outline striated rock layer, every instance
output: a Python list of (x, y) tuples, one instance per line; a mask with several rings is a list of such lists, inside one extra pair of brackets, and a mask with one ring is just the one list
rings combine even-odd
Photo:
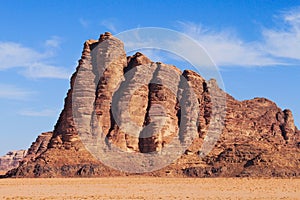
[(3, 174), (4, 174), (8, 171), (19, 166), (19, 163), (23, 160), (27, 153), (27, 150), (19, 150), (15, 151), (11, 151), (9, 152), (5, 155), (0, 157), (0, 175)]
[[(28, 151), (27, 155), (19, 167), (8, 172), (5, 177), (66, 177), (89, 176), (119, 176), (128, 174), (105, 165), (89, 152), (97, 152), (97, 142), (104, 142), (104, 151), (108, 152), (116, 149), (126, 152), (126, 158), (139, 154), (144, 155), (163, 155), (166, 148), (177, 151), (179, 146), (187, 146), (181, 156), (169, 165), (155, 171), (143, 174), (152, 176), (231, 177), (239, 176), (262, 177), (300, 177), (300, 131), (295, 127), (292, 112), (288, 110), (282, 110), (274, 103), (264, 98), (258, 98), (239, 102), (219, 88), (214, 80), (207, 81), (198, 74), (190, 70), (181, 71), (174, 66), (161, 63), (155, 63), (139, 52), (132, 56), (126, 56), (122, 42), (109, 33), (105, 33), (97, 40), (89, 40), (85, 42), (83, 52), (75, 73), (71, 77), (70, 88), (65, 99), (65, 104), (53, 132), (42, 134)], [(203, 145), (206, 141), (217, 141), (207, 156)], [(117, 157), (112, 157), (112, 161), (121, 163), (129, 160)]]

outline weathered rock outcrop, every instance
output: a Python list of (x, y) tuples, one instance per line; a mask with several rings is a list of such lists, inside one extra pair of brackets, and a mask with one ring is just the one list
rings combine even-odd
[[(165, 154), (164, 149), (169, 148), (176, 152), (179, 145), (187, 145), (186, 151), (170, 165), (156, 171), (146, 173), (147, 175), (160, 176), (228, 177), (239, 176), (266, 177), (276, 176), (283, 177), (300, 177), (300, 132), (295, 126), (291, 111), (278, 108), (276, 104), (264, 98), (257, 98), (240, 102), (224, 92), (217, 85), (215, 80), (205, 80), (198, 74), (190, 70), (181, 71), (174, 66), (161, 63), (155, 63), (139, 52), (132, 56), (126, 56), (122, 42), (109, 33), (105, 33), (97, 40), (89, 40), (85, 42), (81, 58), (75, 72), (72, 76), (64, 107), (53, 132), (46, 134), (49, 139), (40, 142), (42, 135), (38, 138), (36, 143), (29, 149), (27, 159), (17, 168), (9, 172), (6, 176), (13, 177), (59, 177), (127, 175), (126, 173), (110, 168), (94, 157), (89, 151), (98, 151), (97, 142), (105, 143), (104, 151), (121, 150), (129, 157), (138, 154)], [(206, 145), (218, 141), (211, 149)], [(115, 157), (115, 162), (122, 162), (122, 158)]]
[(0, 175), (4, 174), (8, 171), (19, 166), (19, 163), (23, 160), (27, 153), (27, 150), (19, 150), (17, 151), (11, 151), (9, 152), (5, 155), (0, 157)]
[(26, 155), (24, 159), (25, 160), (27, 161), (31, 159), (34, 159), (47, 150), (49, 142), (53, 135), (53, 132), (47, 132), (40, 134), (37, 138), (35, 142), (34, 141), (28, 150)]

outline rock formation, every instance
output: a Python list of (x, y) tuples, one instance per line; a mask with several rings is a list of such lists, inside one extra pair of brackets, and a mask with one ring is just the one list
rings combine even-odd
[(38, 157), (38, 156), (46, 151), (48, 147), (49, 142), (53, 135), (53, 132), (47, 132), (40, 134), (37, 138), (35, 142), (34, 141), (28, 150), (26, 156), (24, 157), (24, 161), (33, 160)]
[(19, 164), (23, 159), (25, 156), (27, 152), (27, 150), (20, 150), (16, 151), (11, 151), (9, 152), (5, 155), (1, 157), (0, 158), (0, 175), (3, 174), (4, 174), (8, 171), (19, 166)]
[[(220, 89), (214, 80), (207, 81), (198, 74), (190, 70), (181, 71), (174, 66), (161, 63), (155, 63), (139, 52), (132, 56), (126, 56), (122, 42), (109, 33), (105, 33), (97, 40), (89, 40), (85, 42), (81, 58), (75, 72), (71, 77), (70, 88), (65, 99), (65, 104), (53, 132), (41, 135), (28, 151), (28, 154), (19, 167), (7, 173), (5, 177), (59, 177), (128, 175), (128, 173), (110, 168), (97, 159), (90, 152), (98, 151), (97, 142), (105, 144), (104, 151), (110, 152), (114, 149), (125, 152), (123, 157), (112, 157), (113, 161), (121, 163), (136, 155), (162, 155), (167, 147), (173, 153), (178, 150), (178, 146), (187, 147), (180, 156), (169, 165), (157, 170), (145, 173), (152, 176), (231, 177), (241, 176), (262, 177), (300, 177), (300, 131), (295, 127), (292, 112), (288, 110), (282, 110), (274, 103), (264, 98), (259, 98), (243, 101), (238, 101)], [(217, 141), (207, 156), (202, 144)]]

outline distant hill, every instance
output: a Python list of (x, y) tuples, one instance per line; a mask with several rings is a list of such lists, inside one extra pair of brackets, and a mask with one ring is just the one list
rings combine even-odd
[(6, 173), (8, 171), (19, 166), (19, 162), (21, 162), (27, 153), (27, 150), (20, 150), (16, 151), (11, 151), (9, 152), (5, 155), (0, 157), (0, 175), (2, 175)]

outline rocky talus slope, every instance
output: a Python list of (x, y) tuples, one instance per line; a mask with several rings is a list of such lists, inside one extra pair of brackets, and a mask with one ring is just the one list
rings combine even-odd
[[(144, 173), (143, 175), (156, 176), (187, 177), (300, 177), (300, 132), (294, 124), (292, 111), (279, 109), (274, 102), (264, 98), (259, 98), (243, 101), (238, 101), (220, 89), (214, 80), (207, 81), (198, 74), (190, 70), (181, 71), (174, 66), (152, 61), (139, 52), (132, 56), (126, 56), (122, 42), (108, 33), (100, 35), (99, 40), (89, 40), (85, 42), (81, 58), (75, 72), (71, 77), (70, 88), (65, 99), (65, 104), (53, 132), (42, 134), (28, 151), (27, 155), (20, 165), (7, 173), (5, 177), (47, 177), (124, 176), (130, 174), (107, 166), (93, 156), (88, 150), (96, 150), (96, 144), (88, 138), (98, 138), (105, 146), (105, 151), (109, 152), (116, 147), (119, 151), (126, 152), (127, 157), (138, 155), (163, 154), (166, 148), (177, 150), (178, 146), (187, 146), (178, 159), (168, 165), (153, 171)], [(206, 155), (202, 145), (208, 141), (213, 142), (213, 149)], [(112, 157), (113, 162), (125, 162), (125, 157)], [(82, 132), (85, 137), (80, 137), (78, 131)], [(128, 127), (132, 122), (136, 125)], [(95, 130), (91, 135), (90, 130)]]
[(20, 163), (23, 163), (30, 160), (35, 158), (42, 153), (47, 150), (48, 145), (53, 133), (51, 132), (46, 132), (41, 134), (37, 137), (36, 141), (32, 143), (32, 144), (28, 150), (20, 150), (12, 151), (8, 152), (5, 156), (0, 157), (0, 175), (10, 170), (18, 167)]

